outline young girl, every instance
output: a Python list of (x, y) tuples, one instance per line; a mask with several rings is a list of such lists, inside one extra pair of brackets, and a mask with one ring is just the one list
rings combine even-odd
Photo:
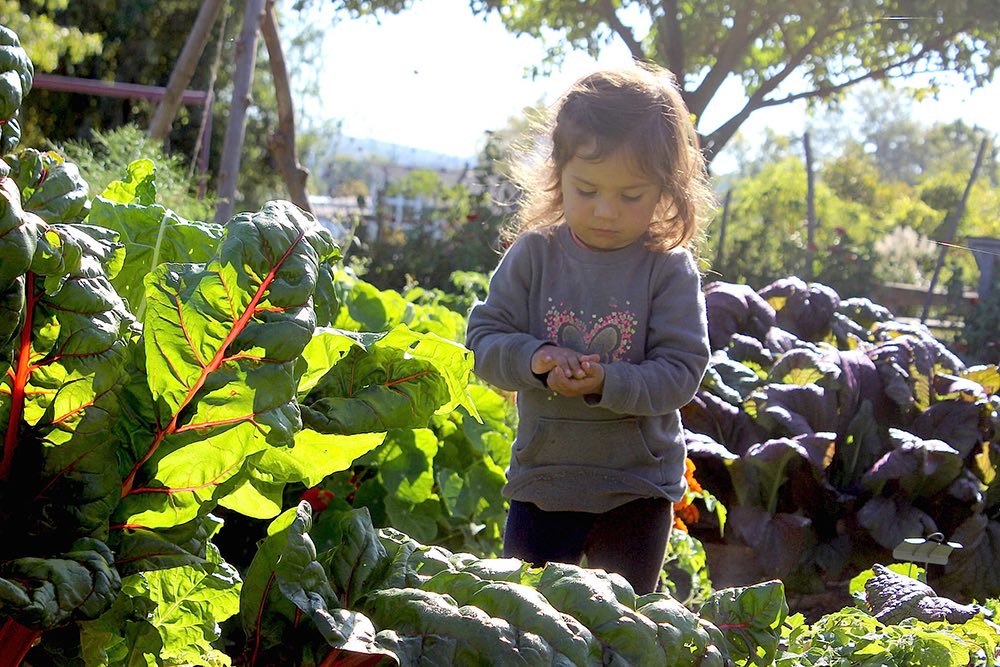
[(653, 591), (657, 584), (673, 519), (672, 504), (684, 495), (685, 448), (678, 411), (697, 390), (710, 357), (706, 318), (698, 268), (686, 247), (691, 243), (712, 200), (695, 130), (669, 72), (649, 66), (594, 73), (578, 81), (556, 104), (550, 125), (551, 153), (519, 178), (524, 197), (512, 233), (514, 240), (491, 278), (489, 297), (470, 312), (466, 342), (475, 354), (475, 373), (497, 387), (517, 391), (519, 423), (503, 494), (510, 499), (503, 554), (539, 564), (551, 561), (581, 564), (622, 574), (639, 594)]

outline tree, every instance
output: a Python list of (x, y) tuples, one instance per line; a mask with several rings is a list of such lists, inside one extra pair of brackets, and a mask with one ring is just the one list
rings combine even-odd
[[(102, 46), (102, 35), (93, 33), (85, 33), (77, 28), (60, 26), (48, 16), (42, 15), (30, 16), (17, 0), (0, 0), (0, 14), (3, 18), (3, 24), (19, 35), (21, 42), (37, 72), (48, 72), (56, 68), (60, 59), (65, 58), (68, 62), (77, 63), (88, 56), (100, 53)], [(50, 0), (47, 4), (51, 11), (66, 9), (70, 0)], [(34, 5), (41, 5), (41, 1), (35, 0)]]
[[(165, 85), (177, 55), (181, 52), (187, 33), (175, 27), (192, 25), (201, 3), (196, 0), (178, 0), (168, 3), (151, 0), (135, 0), (125, 3), (97, 0), (89, 2), (38, 2), (34, 0), (22, 0), (17, 4), (31, 25), (52, 24), (66, 46), (73, 45), (79, 35), (100, 40), (100, 47), (79, 55), (72, 46), (43, 67), (43, 71), (85, 78), (157, 85)], [(26, 121), (24, 145), (38, 144), (44, 140), (59, 143), (69, 140), (87, 140), (92, 130), (110, 130), (128, 123), (145, 126), (151, 110), (149, 103), (125, 99), (98, 97), (45, 90), (35, 87), (25, 101), (22, 114)], [(175, 150), (192, 146), (197, 128), (186, 125), (190, 117), (186, 111), (182, 115), (179, 131), (172, 135)], [(203, 87), (207, 66), (196, 72), (192, 87)], [(61, 113), (52, 113), (51, 109), (59, 109)]]
[[(472, 0), (474, 12), (497, 12), (509, 31), (539, 37), (555, 32), (572, 48), (584, 49), (594, 56), (615, 39), (624, 43), (636, 60), (657, 62), (674, 71), (689, 110), (699, 119), (730, 76), (741, 79), (748, 100), (717, 128), (701, 134), (707, 157), (712, 159), (754, 111), (802, 100), (813, 102), (837, 99), (852, 86), (863, 81), (905, 77), (920, 73), (958, 72), (973, 87), (990, 81), (1000, 61), (1000, 52), (993, 48), (1000, 38), (1000, 6), (993, 0), (957, 0), (947, 3), (924, 0), (709, 0), (703, 2), (615, 0)], [(563, 42), (549, 48), (548, 64), (557, 63), (564, 53)]]

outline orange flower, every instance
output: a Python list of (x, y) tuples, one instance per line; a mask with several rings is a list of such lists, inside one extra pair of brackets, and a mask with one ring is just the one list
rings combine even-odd
[(695, 465), (690, 458), (685, 458), (685, 478), (692, 493), (699, 493), (703, 492), (703, 488), (695, 478), (694, 473), (696, 469)]
[(703, 492), (703, 489), (694, 476), (695, 466), (691, 459), (686, 458), (685, 463), (685, 478), (688, 484), (689, 490), (682, 499), (674, 504), (675, 519), (674, 520), (674, 527), (681, 531), (688, 532), (688, 524), (693, 524), (698, 522), (700, 518), (700, 513), (697, 507), (691, 503), (695, 495)]
[(700, 513), (697, 507), (691, 503), (676, 509), (676, 515), (687, 524), (697, 523), (700, 518)]

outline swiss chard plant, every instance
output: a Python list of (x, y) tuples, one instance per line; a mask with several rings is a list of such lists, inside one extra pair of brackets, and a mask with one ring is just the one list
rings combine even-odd
[[(863, 569), (883, 559), (904, 539), (940, 532), (963, 545), (943, 570), (941, 586), (965, 597), (997, 596), (1000, 590), (996, 569), (986, 565), (998, 559), (1000, 431), (1000, 372), (996, 366), (968, 367), (920, 325), (896, 320), (888, 310), (865, 299), (842, 299), (830, 288), (789, 277), (756, 292), (748, 286), (713, 283), (706, 290), (713, 357), (701, 390), (683, 412), (690, 451), (704, 486), (730, 507), (725, 542), (773, 554), (769, 559), (753, 560), (743, 575), (752, 579), (786, 574), (793, 586), (816, 580), (817, 572), (836, 576), (846, 569)], [(703, 528), (697, 534), (711, 541), (716, 531)]]
[[(88, 664), (133, 664), (136, 659), (175, 664), (215, 664), (220, 621), (237, 612), (241, 578), (214, 547), (221, 509), (263, 519), (279, 514), (286, 486), (311, 487), (383, 442), (389, 424), (347, 428), (332, 419), (304, 425), (303, 414), (330, 416), (307, 397), (320, 385), (328, 403), (342, 390), (344, 402), (357, 399), (353, 391), (367, 392), (368, 406), (385, 414), (411, 411), (410, 419), (391, 428), (424, 427), (436, 409), (461, 404), (471, 415), (477, 413), (464, 387), (472, 365), (467, 351), (434, 335), (400, 329), (363, 336), (329, 329), (340, 309), (333, 277), (338, 250), (323, 227), (287, 202), (269, 202), (259, 212), (238, 214), (223, 227), (185, 220), (156, 204), (153, 164), (141, 161), (94, 199), (77, 169), (56, 154), (25, 150), (0, 161), (0, 298), (4, 316), (0, 331), (0, 441), (0, 532), (7, 537), (0, 549), (0, 665), (72, 655)], [(12, 33), (0, 32), (5, 147), (13, 149), (17, 107), (31, 85), (31, 66)], [(347, 365), (368, 370), (347, 389), (337, 382)], [(417, 359), (420, 369), (402, 373)]]
[(781, 625), (787, 613), (782, 584), (776, 581), (721, 592), (708, 599), (701, 619), (667, 594), (636, 595), (621, 576), (558, 563), (535, 569), (516, 559), (486, 559), (421, 544), (395, 529), (374, 530), (366, 510), (324, 511), (314, 517), (307, 502), (277, 518), (247, 574), (240, 617), (248, 651), (243, 657), (248, 665), (293, 664), (335, 664), (350, 657), (359, 664), (471, 664), (708, 666), (734, 664), (770, 664), (777, 651)]
[[(453, 303), (416, 287), (402, 293), (380, 289), (343, 271), (337, 272), (334, 283), (342, 306), (334, 323), (340, 333), (322, 334), (344, 340), (353, 335), (353, 351), (348, 353), (344, 363), (301, 397), (305, 422), (315, 428), (354, 433), (377, 427), (387, 432), (386, 445), (357, 460), (349, 470), (329, 476), (316, 490), (323, 493), (324, 503), (338, 509), (366, 507), (377, 527), (392, 526), (423, 542), (493, 556), (499, 552), (506, 505), (500, 494), (509, 460), (515, 417), (513, 398), (479, 382), (469, 372), (466, 349), (442, 343), (411, 345), (409, 337), (435, 335), (454, 342), (464, 341), (465, 315), (454, 308), (464, 308), (467, 302)], [(347, 331), (393, 331), (383, 340), (368, 343), (365, 336)], [(419, 396), (427, 399), (422, 413), (411, 398)], [(461, 395), (460, 388), (468, 394), (463, 401), (450, 401), (448, 395)], [(356, 361), (362, 353), (368, 360), (360, 364)], [(441, 365), (441, 372), (433, 372), (434, 364)]]

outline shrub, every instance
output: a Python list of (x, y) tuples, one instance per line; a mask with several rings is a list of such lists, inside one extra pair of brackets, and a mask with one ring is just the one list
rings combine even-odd
[(158, 203), (191, 220), (211, 220), (214, 216), (214, 200), (196, 198), (198, 182), (183, 158), (177, 155), (167, 155), (159, 143), (151, 140), (135, 125), (126, 125), (106, 132), (94, 129), (92, 139), (88, 142), (71, 141), (55, 149), (78, 166), (82, 175), (89, 185), (92, 192), (101, 192), (112, 182), (120, 178), (131, 163), (142, 158), (151, 159), (156, 165), (156, 186)]

